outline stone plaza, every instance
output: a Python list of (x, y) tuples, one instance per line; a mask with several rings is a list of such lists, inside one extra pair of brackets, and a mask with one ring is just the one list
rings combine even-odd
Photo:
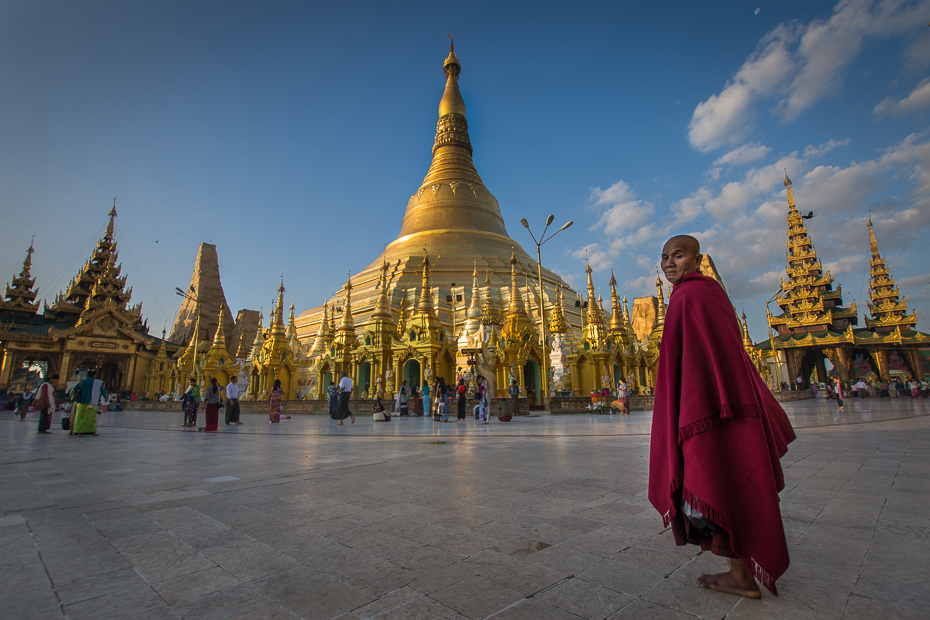
[(37, 435), (33, 413), (23, 423), (6, 411), (0, 417), (0, 578), (0, 617), (22, 619), (365, 619), (755, 619), (926, 618), (930, 612), (930, 399), (849, 399), (843, 412), (833, 402), (809, 400), (784, 404), (799, 436), (782, 461), (787, 482), (781, 504), (792, 564), (778, 583), (780, 596), (755, 601), (704, 590), (694, 583), (699, 573), (725, 570), (726, 561), (692, 547), (677, 547), (646, 498), (651, 412), (635, 412), (629, 417), (598, 415), (543, 415), (480, 427), (473, 419), (441, 425), (421, 417), (375, 424), (369, 415), (338, 429), (328, 417), (301, 415), (272, 426), (263, 415), (245, 415), (243, 426), (221, 426), (218, 434), (181, 429), (181, 413), (133, 412), (101, 414), (100, 437), (69, 437), (56, 423), (50, 436)]

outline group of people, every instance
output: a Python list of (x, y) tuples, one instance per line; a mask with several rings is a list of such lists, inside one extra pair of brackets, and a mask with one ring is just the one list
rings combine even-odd
[[(376, 416), (376, 421), (390, 421), (390, 413), (394, 413), (401, 417), (416, 415), (428, 416), (439, 422), (450, 422), (451, 406), (455, 402), (456, 414), (456, 421), (465, 421), (467, 413), (468, 387), (464, 378), (459, 378), (455, 386), (448, 385), (443, 377), (436, 377), (431, 385), (425, 380), (422, 385), (422, 393), (416, 386), (408, 387), (408, 380), (403, 380), (394, 398), (393, 412), (385, 412), (379, 393), (375, 395), (374, 414), (383, 414)], [(353, 424), (355, 419), (349, 408), (349, 399), (352, 389), (352, 380), (342, 371), (338, 385), (331, 381), (327, 389), (330, 417), (338, 422), (337, 426), (344, 426), (344, 420), (350, 417)], [(487, 377), (477, 375), (476, 380), (478, 404), (473, 408), (473, 416), (482, 424), (488, 424), (490, 420), (490, 407), (491, 391)], [(512, 398), (520, 393), (515, 381), (509, 390)]]
[(827, 385), (814, 383), (810, 387), (815, 398), (820, 397), (837, 400), (841, 409), (844, 394), (850, 395), (854, 398), (863, 399), (877, 395), (878, 398), (894, 398), (904, 396), (915, 398), (922, 397), (926, 398), (930, 397), (927, 380), (918, 381), (912, 378), (906, 385), (900, 377), (893, 380), (869, 383), (860, 378), (856, 381), (852, 381), (845, 385), (838, 378), (834, 378)]
[[(216, 378), (210, 378), (210, 384), (202, 395), (196, 379), (192, 377), (189, 381), (189, 386), (181, 397), (182, 408), (184, 415), (183, 427), (197, 427), (197, 417), (201, 402), (205, 404), (206, 424), (197, 430), (206, 432), (216, 432), (218, 428), (218, 416), (220, 407), (225, 406), (225, 424), (241, 425), (238, 385), (238, 377), (234, 374), (225, 388), (226, 400), (224, 404), (221, 392), (223, 388), (219, 385)], [(277, 402), (280, 409), (280, 394)], [(276, 387), (280, 387), (280, 382), (276, 381)]]
[[(105, 405), (108, 395), (101, 380), (96, 379), (96, 370), (88, 370), (85, 378), (75, 384), (69, 394), (70, 403), (66, 407), (68, 414), (62, 421), (62, 430), (69, 430), (69, 435), (81, 437), (85, 435), (98, 436), (96, 418)], [(53, 413), (58, 409), (58, 402), (55, 395), (56, 390), (55, 385), (60, 379), (57, 373), (46, 377), (35, 391), (15, 395), (11, 399), (8, 395), (5, 402), (12, 402), (16, 412), (21, 420), (25, 420), (27, 412), (30, 408), (35, 409), (39, 414), (37, 433), (42, 434), (50, 434)]]

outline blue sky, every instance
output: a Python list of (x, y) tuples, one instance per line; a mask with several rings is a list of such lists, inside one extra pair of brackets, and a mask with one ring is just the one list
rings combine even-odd
[(521, 216), (540, 227), (548, 213), (576, 224), (544, 247), (543, 262), (580, 287), (586, 250), (605, 296), (611, 267), (628, 298), (652, 294), (660, 246), (671, 233), (695, 233), (714, 258), (738, 308), (745, 307), (754, 337), (765, 338), (764, 306), (784, 276), (785, 216), (783, 169), (788, 167), (799, 209), (817, 214), (808, 224), (819, 254), (850, 300), (866, 311), (868, 264), (866, 217), (871, 209), (879, 244), (923, 330), (930, 329), (930, 271), (926, 251), (930, 222), (930, 1), (824, 2), (470, 2), (466, 4), (355, 2), (60, 1), (0, 1), (0, 195), (4, 242), (0, 247), (0, 279), (18, 272), (31, 235), (36, 235), (33, 269), (42, 298), (51, 300), (75, 273), (104, 227), (113, 195), (118, 197), (117, 231), (123, 267), (153, 331), (170, 324), (180, 303), (172, 289), (187, 286), (199, 242), (217, 243), (223, 284), (232, 309), (270, 307), (281, 274), (299, 312), (319, 304), (396, 237), (408, 198), (417, 190), (429, 165), (450, 28), (454, 30), (476, 166), (499, 203), (511, 236), (527, 246)]

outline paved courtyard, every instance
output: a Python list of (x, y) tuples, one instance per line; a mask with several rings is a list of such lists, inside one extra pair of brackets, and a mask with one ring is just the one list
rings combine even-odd
[(272, 427), (264, 416), (244, 416), (244, 425), (208, 435), (181, 428), (181, 413), (107, 413), (98, 438), (69, 438), (65, 432), (37, 436), (34, 414), (24, 424), (5, 411), (0, 417), (0, 617), (14, 619), (282, 619), (286, 618), (395, 619), (739, 619), (930, 618), (930, 399), (849, 400), (844, 413), (827, 401), (786, 404), (799, 437), (783, 460), (787, 483), (781, 504), (792, 564), (779, 583), (780, 596), (754, 601), (703, 590), (694, 583), (699, 573), (723, 571), (726, 561), (691, 547), (676, 547), (646, 497), (650, 412), (635, 412), (631, 418), (580, 415), (519, 418), (508, 424), (436, 423), (420, 418), (375, 425), (368, 416), (339, 429), (326, 417), (297, 416)]

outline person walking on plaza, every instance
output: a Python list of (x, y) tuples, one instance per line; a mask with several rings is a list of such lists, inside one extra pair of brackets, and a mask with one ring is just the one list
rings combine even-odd
[(441, 415), (441, 422), (448, 422), (449, 418), (449, 391), (447, 386), (443, 377), (438, 377), (437, 390), (436, 390), (439, 400), (439, 408)]
[(278, 423), (280, 420), (280, 416), (282, 408), (281, 402), (283, 393), (280, 379), (276, 379), (273, 384), (273, 388), (269, 397), (270, 406), (269, 411), (269, 423)]
[(430, 389), (431, 395), (431, 413), (434, 419), (438, 421), (440, 418), (440, 409), (441, 397), (439, 389), (439, 377), (435, 377)]
[(96, 426), (97, 405), (101, 398), (106, 399), (107, 394), (103, 387), (102, 381), (96, 379), (96, 369), (87, 370), (86, 378), (74, 386), (73, 391), (77, 391), (78, 395), (75, 403), (76, 413), (70, 434), (80, 436), (87, 434), (97, 437)]
[(201, 429), (205, 432), (216, 432), (218, 429), (218, 412), (220, 404), (220, 388), (216, 378), (211, 378), (209, 386), (206, 391), (205, 408), (205, 417), (206, 419), (205, 426)]
[(701, 587), (750, 598), (761, 598), (758, 582), (776, 595), (776, 581), (789, 566), (788, 550), (777, 495), (785, 486), (780, 460), (795, 435), (785, 413), (759, 375), (743, 347), (741, 330), (730, 299), (717, 281), (700, 273), (702, 257), (697, 239), (684, 235), (671, 238), (663, 247), (661, 265), (667, 279), (672, 283), (658, 362), (649, 459), (648, 497), (667, 527), (670, 523), (676, 545), (694, 544), (730, 560), (729, 572), (701, 576), (696, 580)]
[(198, 411), (201, 400), (200, 390), (198, 385), (196, 379), (192, 377), (182, 399), (182, 404), (185, 414), (184, 427), (195, 427), (196, 425)]
[(331, 380), (330, 383), (326, 390), (329, 403), (329, 413), (331, 418), (336, 419), (335, 416), (338, 405), (338, 389), (334, 383)]
[(28, 402), (25, 397), (25, 393), (19, 393), (15, 395), (14, 406), (14, 414), (20, 416), (21, 421), (25, 421), (28, 408)]
[(856, 384), (857, 392), (858, 396), (860, 400), (864, 399), (866, 390), (868, 389), (864, 381), (860, 378)]
[(428, 381), (424, 380), (422, 383), (423, 411), (423, 415), (428, 417), (431, 416), (430, 399), (430, 387)]
[(617, 385), (618, 399), (623, 405), (623, 410), (622, 415), (630, 415), (630, 400), (629, 391), (626, 383), (620, 378)]
[(340, 381), (337, 389), (338, 403), (335, 415), (335, 419), (339, 420), (337, 426), (344, 426), (344, 419), (351, 417), (351, 424), (355, 424), (355, 417), (351, 412), (349, 406), (349, 401), (353, 386), (352, 379), (348, 377), (346, 371), (340, 372)]
[(405, 417), (409, 416), (408, 396), (407, 380), (403, 380), (398, 393), (398, 413), (401, 417)]
[(459, 379), (456, 389), (457, 401), (457, 421), (465, 421), (466, 416), (467, 388), (464, 379)]
[(834, 392), (837, 403), (840, 410), (844, 410), (843, 401), (843, 387), (839, 379), (840, 378), (834, 378)]
[(490, 416), (490, 400), (491, 396), (490, 391), (490, 385), (488, 379), (483, 376), (479, 376), (478, 385), (479, 411), (480, 419), (482, 424), (489, 424)]
[(226, 387), (226, 399), (225, 424), (228, 425), (232, 423), (238, 425), (242, 424), (239, 419), (240, 413), (238, 384), (238, 375), (232, 375)]
[(33, 402), (34, 406), (39, 412), (38, 434), (50, 434), (49, 430), (51, 426), (52, 414), (55, 409), (55, 399), (53, 382), (55, 382), (59, 379), (59, 375), (53, 374), (44, 381), (38, 388), (36, 398)]

